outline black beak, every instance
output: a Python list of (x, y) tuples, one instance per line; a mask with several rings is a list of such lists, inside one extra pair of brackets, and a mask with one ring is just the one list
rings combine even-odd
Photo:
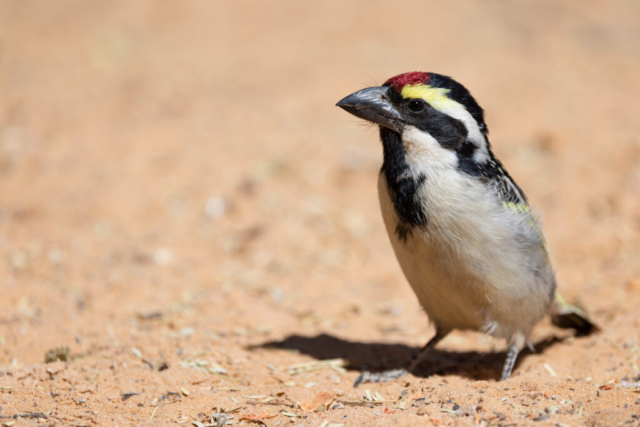
[(355, 116), (395, 131), (401, 133), (403, 125), (400, 115), (387, 96), (388, 87), (382, 86), (363, 89), (348, 96), (339, 101), (336, 105)]

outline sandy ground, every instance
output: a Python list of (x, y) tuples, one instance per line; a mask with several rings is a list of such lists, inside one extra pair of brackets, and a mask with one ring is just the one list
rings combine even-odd
[[(640, 239), (640, 5), (637, 1), (343, 2), (114, 2), (2, 0), (0, 10), (0, 421), (6, 425), (194, 425), (261, 425), (252, 416), (268, 426), (562, 425), (579, 426), (640, 425), (639, 363)], [(478, 333), (456, 333), (448, 337), (421, 367), (421, 372), (394, 383), (351, 387), (361, 368), (396, 368), (434, 333), (396, 263), (380, 217), (375, 185), (382, 155), (376, 132), (333, 106), (341, 97), (403, 71), (437, 71), (462, 81), (485, 108), (495, 150), (540, 213), (563, 294), (587, 307), (604, 332), (580, 339), (543, 321), (534, 331), (537, 353), (524, 353), (511, 380), (497, 383), (505, 346)], [(45, 364), (45, 354), (55, 348), (64, 361)]]

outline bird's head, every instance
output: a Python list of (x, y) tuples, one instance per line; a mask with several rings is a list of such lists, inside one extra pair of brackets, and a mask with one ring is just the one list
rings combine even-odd
[(465, 142), (469, 142), (482, 151), (487, 149), (487, 130), (482, 109), (464, 86), (450, 78), (439, 74), (423, 72), (408, 72), (388, 79), (382, 86), (363, 89), (352, 94), (339, 101), (336, 105), (355, 116), (396, 132), (401, 135), (408, 129), (421, 131), (429, 134), (444, 148), (456, 150)]

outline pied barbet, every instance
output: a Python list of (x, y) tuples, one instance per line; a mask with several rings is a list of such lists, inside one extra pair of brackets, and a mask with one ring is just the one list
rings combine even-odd
[(375, 373), (364, 371), (354, 383), (388, 381), (401, 377), (414, 370), (428, 352), (452, 330), (473, 330), (506, 339), (508, 348), (501, 379), (509, 379), (519, 353), (528, 341), (531, 331), (546, 313), (550, 313), (554, 324), (587, 333), (596, 329), (583, 311), (565, 301), (556, 291), (556, 284), (543, 234), (523, 192), (491, 150), (483, 110), (465, 87), (447, 76), (424, 72), (409, 72), (390, 78), (382, 86), (363, 89), (344, 98), (336, 104), (353, 115), (378, 125), (383, 149), (383, 162), (378, 182), (378, 190), (383, 219), (399, 264), (437, 333), (412, 359), (405, 368)]

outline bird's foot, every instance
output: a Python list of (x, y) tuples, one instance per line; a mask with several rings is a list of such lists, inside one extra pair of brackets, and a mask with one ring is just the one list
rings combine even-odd
[(409, 372), (405, 369), (395, 369), (386, 371), (373, 373), (366, 371), (362, 372), (360, 376), (356, 380), (354, 384), (354, 388), (357, 388), (360, 384), (367, 383), (371, 383), (388, 382), (393, 381), (409, 374)]

